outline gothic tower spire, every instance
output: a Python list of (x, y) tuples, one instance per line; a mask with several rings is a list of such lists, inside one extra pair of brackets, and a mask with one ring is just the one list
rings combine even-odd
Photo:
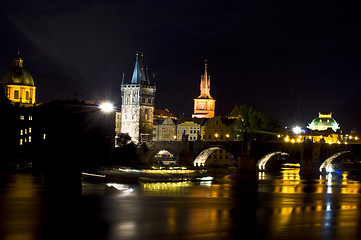
[(207, 60), (205, 60), (205, 66), (204, 75), (201, 76), (200, 91), (200, 96), (196, 99), (194, 99), (194, 112), (193, 117), (202, 118), (210, 118), (214, 117), (215, 101), (211, 96), (210, 93), (210, 77), (208, 74), (208, 69)]

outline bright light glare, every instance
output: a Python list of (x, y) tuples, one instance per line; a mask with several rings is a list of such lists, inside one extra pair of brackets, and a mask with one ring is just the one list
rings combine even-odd
[(112, 103), (108, 102), (105, 102), (101, 104), (100, 103), (99, 108), (100, 108), (102, 112), (109, 113), (114, 111), (114, 105)]
[(302, 130), (299, 126), (297, 126), (293, 128), (293, 133), (298, 134), (300, 134)]

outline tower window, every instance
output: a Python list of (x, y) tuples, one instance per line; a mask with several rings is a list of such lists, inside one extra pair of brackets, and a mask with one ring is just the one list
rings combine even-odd
[(26, 91), (26, 100), (29, 100), (30, 99), (30, 95), (29, 91)]

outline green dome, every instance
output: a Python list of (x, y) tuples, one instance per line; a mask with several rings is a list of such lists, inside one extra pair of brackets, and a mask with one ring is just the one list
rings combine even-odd
[(314, 119), (308, 126), (309, 129), (314, 130), (320, 131), (324, 131), (330, 128), (334, 131), (336, 132), (339, 128), (340, 129), (339, 125), (336, 121), (336, 120), (331, 117), (331, 114), (319, 114), (319, 117)]
[(34, 86), (34, 81), (31, 75), (27, 70), (23, 68), (23, 61), (19, 54), (19, 52), (17, 57), (15, 57), (13, 67), (12, 67), (5, 72), (1, 79), (1, 84), (4, 85), (19, 85)]

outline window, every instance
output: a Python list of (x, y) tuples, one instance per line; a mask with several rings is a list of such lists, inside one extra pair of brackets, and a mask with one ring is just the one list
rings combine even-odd
[(20, 135), (23, 135), (23, 130), (20, 130)]
[(20, 120), (24, 120), (25, 119), (24, 115), (20, 115)]
[(29, 91), (26, 91), (26, 100), (29, 100), (30, 99), (30, 95)]
[(19, 99), (19, 92), (20, 91), (16, 90), (14, 92), (14, 99)]
[(33, 120), (32, 116), (29, 116), (29, 119), (30, 121)]

